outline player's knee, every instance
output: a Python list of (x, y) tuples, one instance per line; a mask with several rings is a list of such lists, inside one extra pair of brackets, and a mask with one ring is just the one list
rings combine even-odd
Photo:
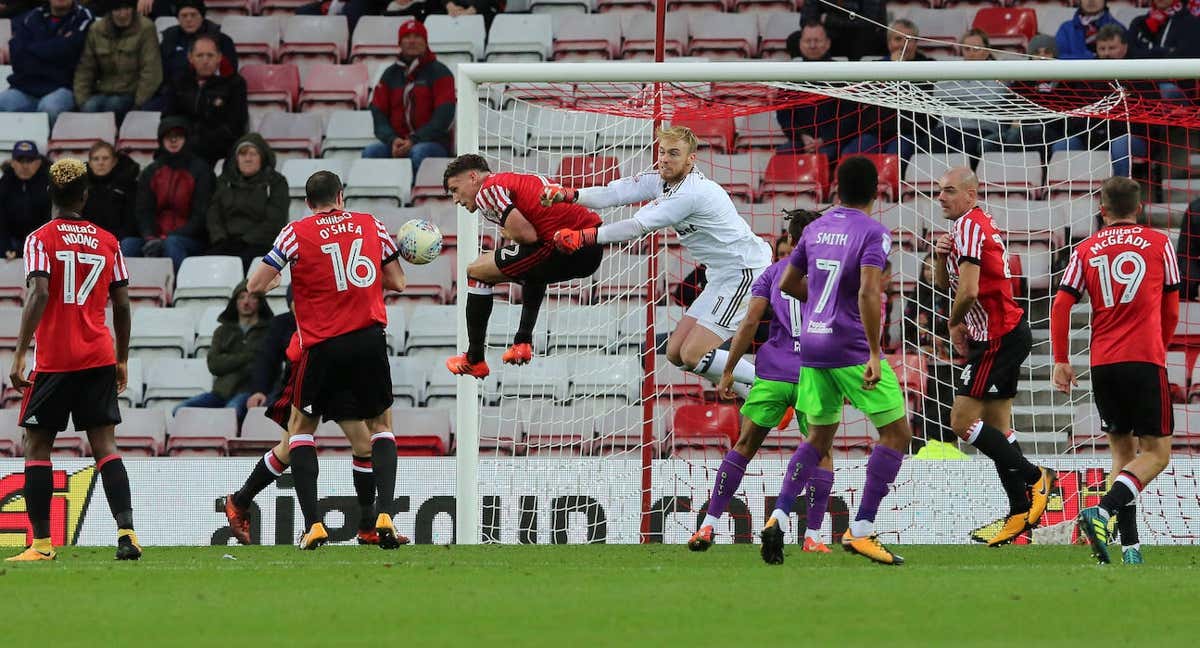
[(28, 460), (36, 460), (41, 461), (50, 459), (53, 446), (53, 437), (47, 434), (26, 432), (24, 436), (24, 457)]
[(676, 367), (685, 368), (684, 361), (681, 355), (679, 348), (673, 348), (669, 345), (666, 350), (666, 357), (669, 362)]
[(690, 346), (686, 345), (680, 350), (679, 354), (682, 366), (690, 370), (698, 366), (710, 350), (699, 346)]
[(757, 426), (753, 426), (753, 429), (743, 429), (737, 441), (732, 449), (742, 456), (748, 459), (754, 457), (764, 440), (768, 431), (764, 429), (760, 431)]

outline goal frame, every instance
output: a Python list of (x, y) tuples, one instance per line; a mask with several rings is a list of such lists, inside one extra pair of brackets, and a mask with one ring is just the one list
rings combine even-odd
[[(734, 62), (474, 63), (459, 64), (455, 72), (456, 97), (455, 142), (457, 154), (477, 151), (479, 142), (480, 113), (478, 97), (479, 85), (489, 83), (591, 83), (753, 82), (956, 81), (981, 80), (1021, 81), (1058, 80), (1123, 80), (1200, 78), (1200, 59), (1145, 59), (1141, 60), (1038, 60), (911, 62)], [(479, 380), (459, 376), (456, 388), (456, 494), (454, 536), (456, 545), (481, 543), (482, 511), (479, 489)], [(456, 277), (465, 277), (469, 263), (479, 254), (479, 217), (459, 207)], [(467, 347), (467, 332), (464, 308), (456, 309), (457, 344), (460, 349)], [(466, 280), (457, 281), (457, 304), (466, 304)], [(643, 481), (649, 477), (647, 465), (643, 471)]]

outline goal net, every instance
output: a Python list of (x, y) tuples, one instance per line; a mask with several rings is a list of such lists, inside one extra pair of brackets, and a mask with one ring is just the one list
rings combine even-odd
[[(949, 344), (946, 321), (950, 297), (931, 286), (931, 243), (951, 226), (937, 202), (938, 180), (951, 167), (971, 166), (980, 181), (980, 203), (1004, 233), (1012, 281), (1034, 332), (1034, 350), (1024, 365), (1011, 423), (1025, 452), (1062, 473), (1043, 526), (1063, 523), (1104, 494), (1110, 460), (1088, 388), (1087, 353), (1089, 310), (1083, 303), (1073, 312), (1072, 361), (1080, 372), (1080, 387), (1067, 396), (1050, 388), (1049, 310), (1071, 244), (1097, 229), (1099, 185), (1112, 174), (1129, 175), (1143, 184), (1146, 221), (1177, 239), (1187, 222), (1193, 191), (1200, 61), (1130, 62), (995, 61), (984, 65), (965, 63), (768, 64), (750, 63), (467, 65), (458, 68), (458, 153), (483, 153), (494, 170), (533, 173), (570, 187), (594, 186), (654, 168), (656, 125), (689, 125), (702, 140), (695, 167), (725, 188), (753, 231), (775, 248), (786, 243), (784, 209), (820, 209), (833, 202), (836, 160), (857, 151), (869, 155), (881, 174), (874, 215), (894, 232), (890, 282), (887, 286), (884, 347), (906, 390), (915, 442), (876, 526), (887, 540), (906, 543), (957, 543), (988, 535), (987, 526), (1007, 511), (993, 464), (956, 439), (948, 425), (959, 358)], [(739, 403), (717, 400), (712, 383), (670, 365), (664, 343), (704, 283), (704, 273), (672, 231), (666, 230), (607, 249), (601, 269), (589, 279), (551, 286), (534, 334), (535, 360), (524, 368), (502, 365), (499, 356), (510, 343), (520, 313), (520, 286), (508, 286), (497, 298), (488, 333), (489, 379), (458, 383), (458, 543), (683, 542), (697, 527), (712, 488), (715, 470), (740, 430)], [(1200, 314), (1188, 300), (1168, 360), (1176, 404), (1175, 456), (1171, 466), (1140, 498), (1144, 543), (1191, 542), (1197, 534), (1200, 416), (1200, 381), (1190, 394)], [(788, 459), (802, 437), (794, 423), (767, 436), (718, 530), (719, 542), (750, 542), (772, 509)], [(861, 414), (848, 407), (834, 447), (835, 483), (823, 534), (837, 539), (855, 510), (875, 432)], [(459, 211), (459, 305), (464, 304), (462, 273), (476, 251), (497, 246), (500, 232)], [(799, 501), (787, 539), (795, 542), (807, 507)], [(636, 206), (601, 211), (606, 223), (631, 217)], [(1186, 238), (1180, 254), (1185, 266), (1196, 259)]]

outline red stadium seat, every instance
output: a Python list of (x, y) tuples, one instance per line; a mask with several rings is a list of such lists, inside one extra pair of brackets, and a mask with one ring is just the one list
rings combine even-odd
[(284, 111), (292, 111), (297, 102), (300, 90), (300, 76), (298, 68), (293, 64), (286, 63), (277, 65), (257, 64), (243, 65), (238, 72), (246, 80), (248, 103), (255, 104), (277, 105)]
[(400, 456), (446, 456), (451, 444), (452, 426), (449, 410), (435, 408), (416, 408), (392, 407), (393, 428), (397, 445), (397, 451)]
[(561, 159), (554, 181), (564, 186), (575, 187), (582, 187), (603, 186), (620, 178), (621, 174), (618, 158), (609, 156), (568, 156)]
[(829, 164), (825, 154), (775, 154), (769, 161), (765, 170), (759, 194), (760, 200), (768, 200), (775, 195), (813, 195), (817, 201), (822, 200), (827, 193), (829, 182)]
[[(895, 201), (899, 191), (899, 176), (900, 160), (897, 154), (866, 154), (861, 156), (870, 159), (878, 171), (878, 197), (891, 201)], [(835, 195), (837, 186), (835, 174), (830, 191), (830, 195)]]
[(1029, 40), (1038, 33), (1038, 27), (1036, 10), (1028, 7), (983, 7), (977, 12), (971, 27), (981, 30), (988, 34), (992, 46), (999, 48), (1018, 46), (1023, 50), (1027, 47)]
[(369, 79), (366, 65), (361, 63), (342, 65), (315, 63), (307, 67), (302, 77), (302, 89), (299, 96), (299, 110), (308, 112), (315, 106), (320, 106), (327, 110), (340, 109), (366, 109)]
[(677, 452), (682, 448), (698, 448), (728, 450), (736, 441), (739, 431), (739, 415), (737, 406), (722, 404), (696, 405), (683, 405), (676, 409), (673, 418), (673, 452)]
[(735, 136), (735, 123), (732, 117), (714, 119), (696, 120), (683, 118), (673, 120), (670, 125), (687, 127), (692, 130), (700, 141), (702, 147), (706, 145), (723, 153), (733, 152)]

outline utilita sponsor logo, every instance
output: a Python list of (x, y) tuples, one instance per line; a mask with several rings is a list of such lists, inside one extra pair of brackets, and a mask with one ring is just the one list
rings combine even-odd
[[(74, 473), (56, 469), (52, 474), (53, 491), (50, 512), (51, 541), (56, 546), (75, 545), (96, 480), (95, 466), (89, 466)], [(22, 472), (9, 474), (0, 478), (0, 546), (24, 547), (32, 543), (32, 528), (28, 520), (23, 493), (25, 478)]]

